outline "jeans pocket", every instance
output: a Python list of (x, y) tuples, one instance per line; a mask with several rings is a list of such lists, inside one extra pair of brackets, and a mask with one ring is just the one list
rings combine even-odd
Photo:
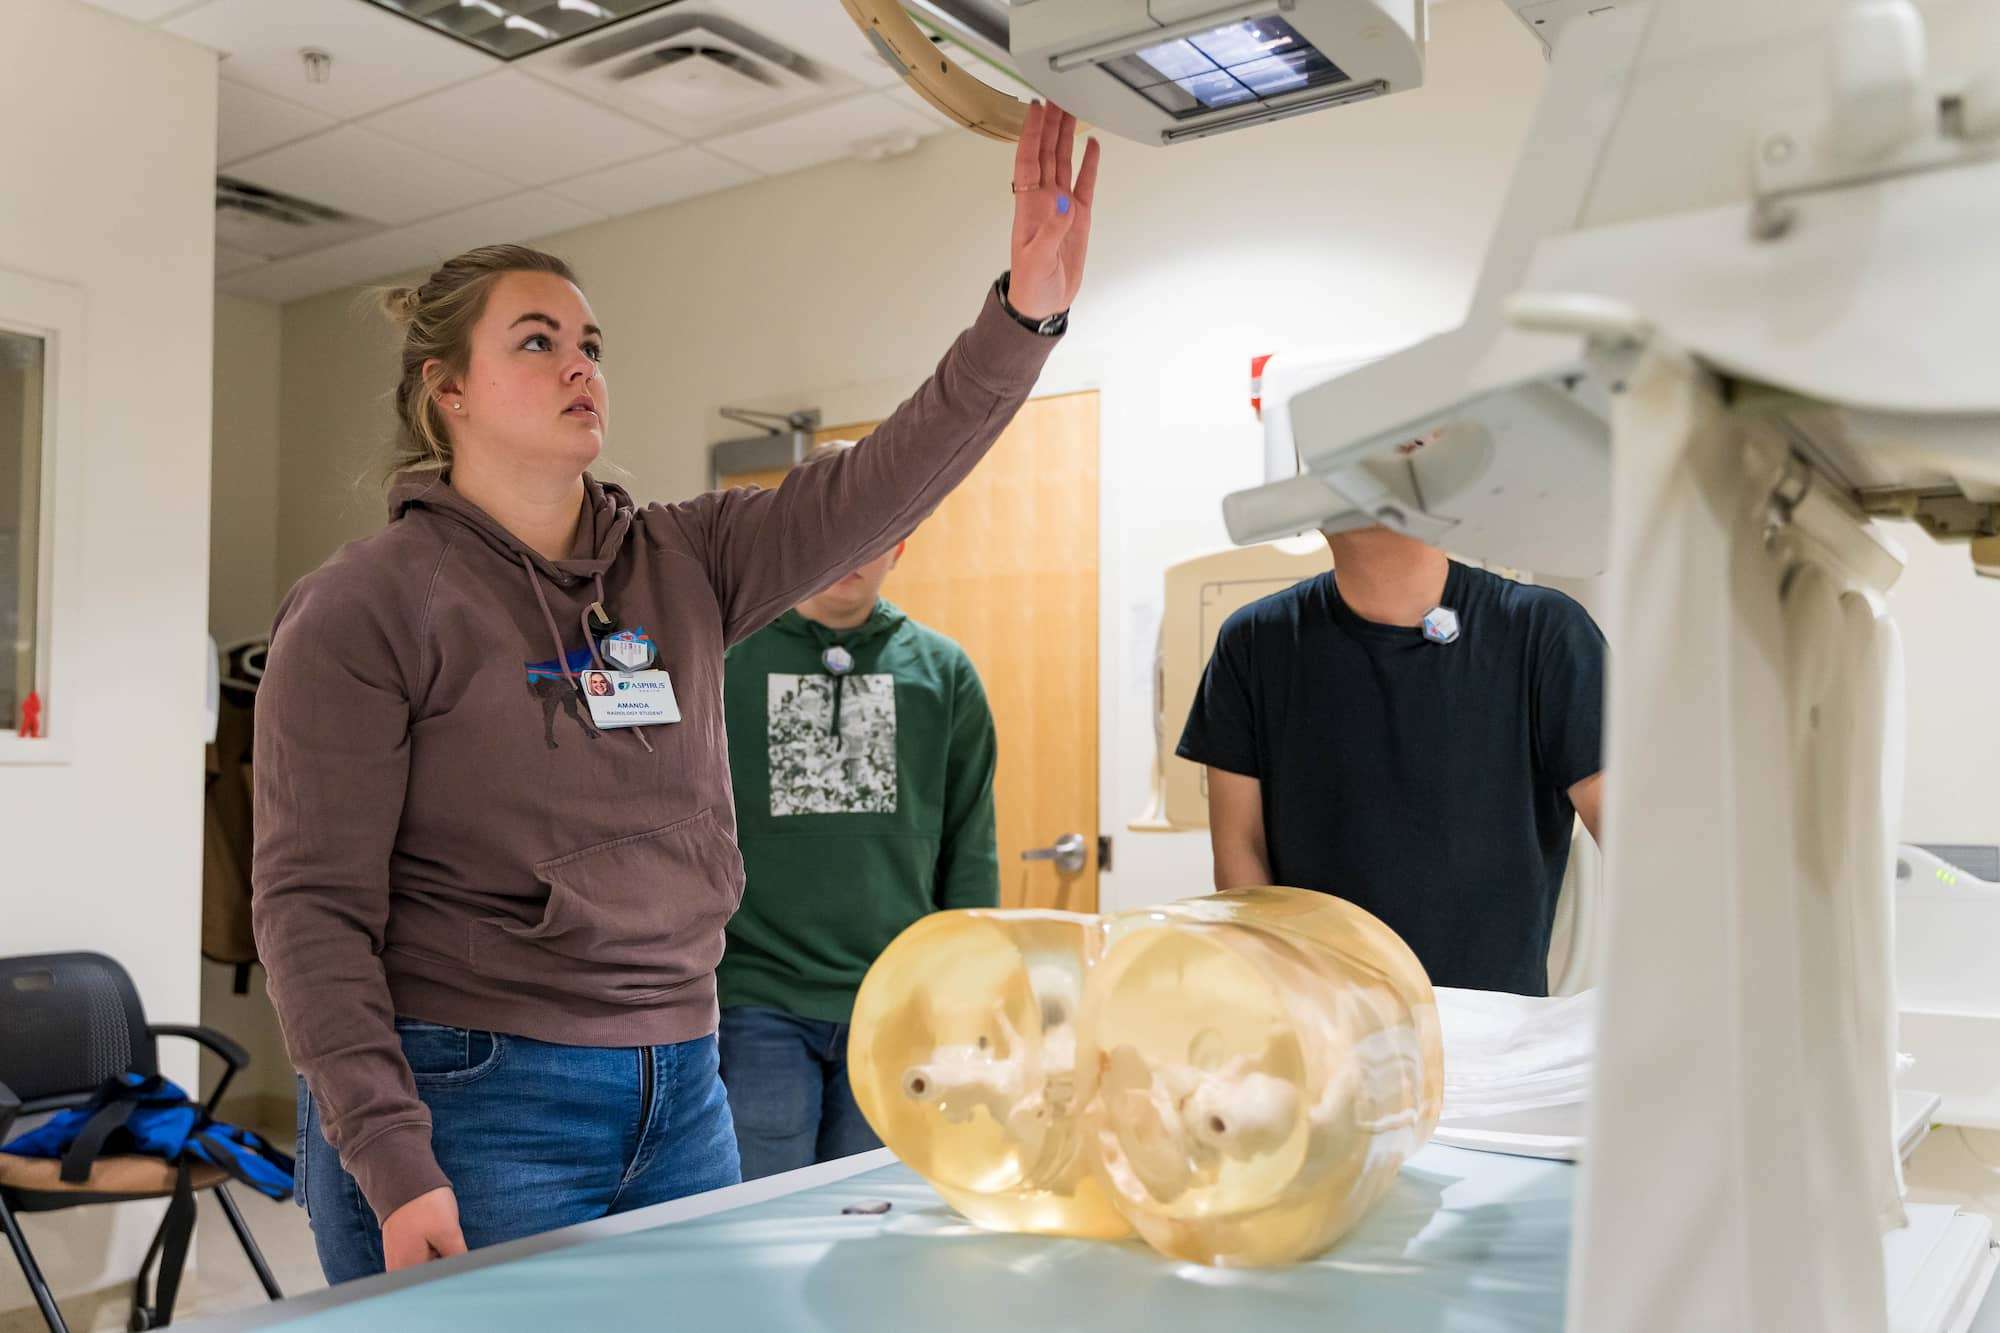
[(504, 1038), (493, 1032), (452, 1027), (398, 1018), (395, 1027), (415, 1083), (420, 1089), (463, 1085), (483, 1078), (498, 1066), (505, 1046)]
[(311, 1096), (303, 1076), (295, 1075), (296, 1091), (296, 1126), (293, 1179), (295, 1204), (310, 1211), (308, 1201), (308, 1154), (310, 1126)]

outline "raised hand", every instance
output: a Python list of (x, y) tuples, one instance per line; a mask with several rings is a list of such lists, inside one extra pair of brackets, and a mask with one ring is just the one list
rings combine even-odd
[(1088, 139), (1080, 168), (1072, 181), (1071, 168), (1076, 118), (1058, 107), (1038, 101), (1031, 106), (1016, 151), (1012, 181), (1015, 203), (1010, 249), (1009, 304), (1024, 316), (1039, 319), (1070, 308), (1080, 285), (1089, 238), (1099, 157), (1099, 142)]

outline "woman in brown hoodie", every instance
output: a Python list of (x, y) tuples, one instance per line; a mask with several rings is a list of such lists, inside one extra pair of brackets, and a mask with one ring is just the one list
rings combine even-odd
[[(1015, 154), (1011, 266), (929, 380), (859, 447), (794, 472), (777, 490), (734, 490), (642, 507), (586, 471), (602, 449), (609, 415), (602, 330), (562, 260), (517, 246), (463, 254), (389, 302), (406, 329), (397, 399), (403, 446), (386, 529), (343, 548), (285, 597), (260, 693), (256, 748), (255, 931), (300, 1083), (299, 1187), (331, 1282), (734, 1183), (739, 1172), (726, 1098), (716, 1076), (714, 967), (742, 887), (721, 708), (722, 652), (839, 574), (893, 547), (971, 470), (1031, 390), (1079, 285), (1090, 228), (1098, 145), (1089, 143), (1072, 184), (1074, 118), (1037, 105)], [(584, 672), (609, 672), (617, 689), (584, 693)]]

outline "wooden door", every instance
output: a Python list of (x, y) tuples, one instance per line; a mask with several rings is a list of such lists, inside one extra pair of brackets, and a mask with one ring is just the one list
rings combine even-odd
[[(914, 535), (882, 594), (916, 620), (958, 641), (975, 664), (990, 700), (998, 738), (996, 811), (1002, 906), (1098, 910), (1098, 395), (1086, 392), (1030, 400), (1021, 410), (989, 455)], [(1050, 860), (1023, 861), (1023, 852), (1053, 846), (1064, 833), (1082, 838), (1086, 864), (1075, 874), (1064, 873)], [(876, 423), (862, 422), (823, 429), (816, 439), (861, 439)], [(784, 475), (781, 469), (722, 478), (724, 485), (775, 485)]]

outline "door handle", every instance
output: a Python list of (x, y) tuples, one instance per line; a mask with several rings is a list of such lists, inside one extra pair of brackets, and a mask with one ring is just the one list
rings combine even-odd
[(1052, 861), (1060, 873), (1073, 875), (1082, 871), (1087, 863), (1087, 842), (1081, 834), (1067, 833), (1058, 837), (1052, 846), (1024, 851), (1021, 856), (1022, 861)]

